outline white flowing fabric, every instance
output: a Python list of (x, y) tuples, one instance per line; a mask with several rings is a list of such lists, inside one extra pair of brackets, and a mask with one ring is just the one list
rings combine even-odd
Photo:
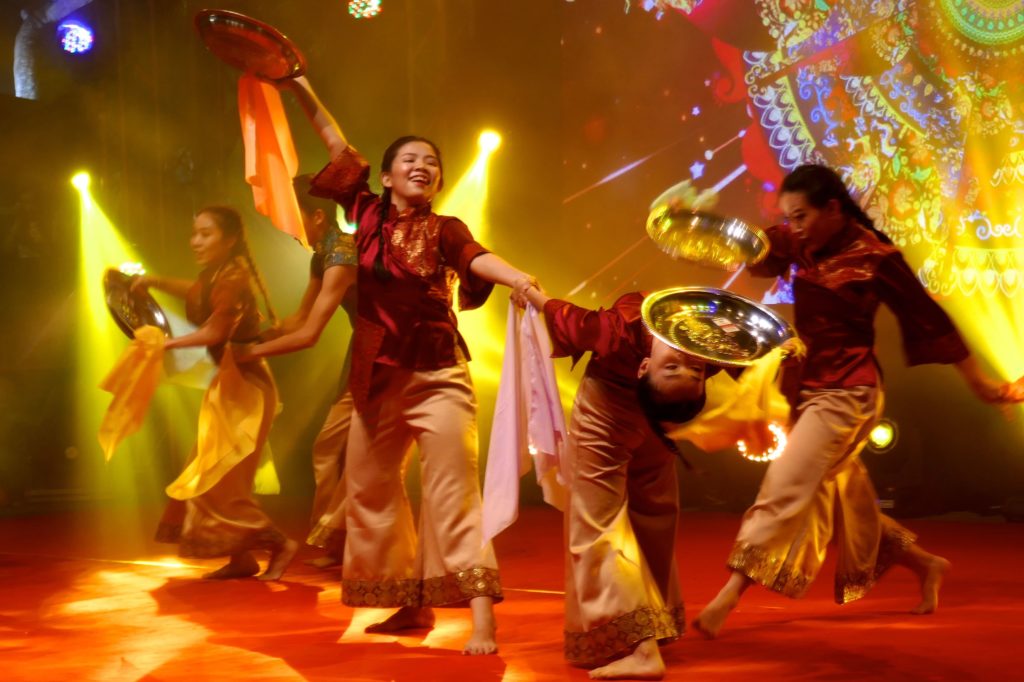
[(551, 358), (552, 348), (542, 316), (531, 304), (523, 312), (510, 303), (508, 317), (504, 361), (494, 413), (486, 468), (483, 501), (483, 539), (486, 544), (516, 520), (518, 513), (520, 478), (530, 470), (532, 464), (545, 501), (560, 510), (564, 510), (566, 493), (560, 465), (566, 432), (565, 420)]

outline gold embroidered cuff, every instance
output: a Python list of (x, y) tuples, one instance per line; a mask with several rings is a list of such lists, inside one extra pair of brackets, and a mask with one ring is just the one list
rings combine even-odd
[(187, 558), (210, 558), (228, 556), (251, 550), (262, 550), (275, 551), (283, 547), (287, 540), (285, 536), (275, 528), (265, 528), (242, 536), (210, 538), (198, 538), (185, 535), (181, 536), (179, 542), (179, 556)]
[(368, 580), (342, 580), (342, 600), (345, 605), (356, 607), (369, 607), (386, 608), (407, 606), (424, 607), (455, 605), (480, 596), (491, 596), (497, 603), (503, 599), (497, 569), (477, 567), (455, 573), (423, 580), (414, 579)]
[(881, 536), (875, 565), (867, 570), (852, 572), (837, 573), (835, 580), (835, 599), (838, 604), (845, 604), (864, 597), (885, 572), (890, 568), (907, 548), (916, 541), (916, 535), (899, 525), (885, 530)]
[(786, 565), (784, 556), (777, 556), (762, 548), (746, 543), (736, 542), (727, 560), (727, 567), (743, 574), (752, 580), (771, 590), (792, 598), (799, 598), (805, 593), (811, 582), (811, 578)]
[(425, 579), (422, 586), (422, 606), (439, 606), (456, 604), (480, 596), (489, 596), (499, 603), (503, 598), (497, 569), (476, 567), (443, 576)]
[(564, 641), (565, 658), (574, 665), (585, 667), (596, 667), (629, 654), (640, 641), (653, 637), (661, 643), (666, 643), (679, 637), (685, 632), (685, 609), (682, 604), (671, 609), (643, 607), (617, 617), (586, 632), (564, 632)]

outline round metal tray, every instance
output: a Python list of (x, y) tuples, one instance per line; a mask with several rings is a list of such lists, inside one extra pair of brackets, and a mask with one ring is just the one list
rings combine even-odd
[(114, 269), (109, 269), (104, 274), (103, 283), (107, 308), (120, 329), (130, 338), (134, 340), (134, 330), (145, 325), (151, 325), (160, 328), (168, 338), (172, 335), (167, 317), (159, 305), (148, 292), (142, 290), (130, 291), (132, 277)]
[(282, 80), (297, 77), (305, 72), (306, 60), (296, 45), (279, 31), (271, 26), (246, 15), (224, 10), (206, 9), (198, 12), (195, 17), (195, 26), (207, 49), (226, 63), (240, 70), (268, 80)]
[(723, 217), (712, 213), (687, 209), (674, 209), (667, 205), (660, 205), (649, 214), (646, 226), (648, 234), (660, 249), (674, 258), (686, 260), (698, 264), (734, 271), (742, 265), (756, 264), (767, 256), (770, 244), (767, 237), (763, 231), (739, 219)]
[(641, 310), (643, 322), (652, 334), (670, 346), (715, 364), (727, 366), (747, 366), (796, 334), (791, 325), (774, 312), (751, 300), (728, 291), (711, 288), (683, 287), (654, 292), (645, 298)]

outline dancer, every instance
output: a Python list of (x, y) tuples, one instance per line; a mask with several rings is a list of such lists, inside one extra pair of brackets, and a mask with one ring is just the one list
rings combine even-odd
[[(457, 328), (452, 302), (454, 280), (458, 276), (460, 308), (471, 309), (482, 305), (496, 282), (511, 287), (516, 301), (534, 280), (477, 244), (461, 220), (432, 213), (431, 202), (443, 185), (441, 157), (435, 145), (422, 137), (398, 138), (385, 151), (381, 168), (382, 197), (369, 192), (369, 164), (347, 141), (304, 77), (287, 82), (324, 142), (333, 160), (313, 181), (313, 193), (331, 198), (344, 207), (348, 220), (357, 225), (358, 297), (350, 385), (355, 408), (347, 458), (347, 532), (343, 570), (343, 602), (349, 606), (400, 607), (389, 619), (366, 628), (371, 633), (432, 626), (434, 606), (470, 604), (474, 627), (464, 654), (492, 654), (497, 650), (493, 604), (503, 598), (493, 548), (482, 541), (475, 396), (468, 370), (469, 351)], [(418, 534), (414, 524), (403, 476), (412, 442), (418, 443), (422, 465), (422, 501)]]
[[(316, 344), (335, 311), (341, 306), (354, 326), (355, 305), (356, 251), (353, 237), (341, 231), (336, 218), (336, 206), (332, 201), (309, 194), (312, 175), (296, 177), (294, 184), (307, 240), (314, 245), (308, 284), (297, 312), (285, 320), (281, 327), (283, 335), (252, 347), (248, 355), (255, 358), (287, 353), (308, 348)], [(344, 547), (345, 485), (345, 456), (353, 406), (351, 395), (347, 388), (351, 349), (348, 345), (337, 396), (314, 443), (312, 455), (315, 483), (310, 532), (306, 543), (325, 549), (324, 556), (309, 560), (307, 564), (323, 569), (340, 565)]]
[(566, 554), (566, 600), (565, 657), (575, 665), (594, 668), (589, 676), (596, 679), (660, 679), (666, 670), (657, 644), (674, 640), (684, 632), (685, 620), (674, 552), (679, 507), (674, 448), (661, 433), (661, 422), (683, 423), (691, 419), (703, 408), (708, 365), (699, 359), (669, 347), (646, 331), (640, 313), (644, 295), (634, 292), (620, 297), (609, 310), (591, 311), (548, 296), (534, 286), (526, 292), (531, 303), (544, 312), (555, 357), (572, 356), (574, 363), (589, 350), (592, 354), (576, 395), (565, 450), (569, 497), (565, 518)]
[(919, 547), (913, 534), (878, 510), (875, 492), (859, 455), (871, 430), (882, 414), (883, 394), (880, 373), (874, 353), (874, 317), (880, 303), (885, 303), (898, 318), (908, 364), (953, 363), (976, 395), (986, 403), (1020, 401), (1022, 390), (988, 377), (969, 352), (949, 317), (928, 295), (891, 241), (876, 229), (835, 172), (823, 166), (809, 165), (797, 168), (783, 180), (779, 202), (788, 224), (769, 229), (771, 249), (767, 260), (749, 269), (757, 276), (780, 276), (797, 266), (794, 284), (796, 328), (808, 351), (801, 365), (784, 379), (795, 417), (784, 452), (769, 465), (756, 500), (746, 513), (726, 566), (732, 571), (724, 587), (692, 624), (708, 638), (715, 638), (747, 587), (755, 582), (789, 597), (801, 597), (820, 570), (828, 542), (835, 538), (839, 552), (835, 582), (835, 600), (841, 604), (863, 597), (892, 564), (911, 568), (920, 580), (921, 600), (912, 613), (927, 614), (937, 609), (939, 589), (950, 562)]
[(159, 535), (160, 540), (178, 543), (180, 556), (204, 558), (229, 556), (229, 564), (203, 577), (212, 579), (247, 578), (260, 572), (253, 550), (268, 550), (271, 559), (260, 580), (278, 580), (296, 553), (299, 544), (285, 537), (273, 524), (252, 496), (261, 451), (266, 441), (277, 406), (277, 391), (265, 361), (235, 361), (235, 349), (257, 341), (261, 317), (253, 288), (258, 286), (273, 318), (262, 280), (251, 258), (241, 217), (233, 208), (212, 205), (199, 211), (194, 220), (190, 243), (198, 264), (204, 268), (195, 282), (145, 275), (134, 279), (133, 288), (154, 288), (185, 299), (187, 319), (199, 328), (194, 332), (167, 340), (165, 349), (206, 346), (219, 368), (204, 399), (199, 425), (211, 431), (229, 425), (241, 430), (249, 425), (256, 446), (246, 451), (216, 446), (235, 440), (237, 433), (223, 434), (224, 438), (206, 438), (204, 432), (182, 476), (167, 489), (175, 500), (185, 500), (183, 524), (177, 525), (173, 510), (182, 508), (172, 500)]

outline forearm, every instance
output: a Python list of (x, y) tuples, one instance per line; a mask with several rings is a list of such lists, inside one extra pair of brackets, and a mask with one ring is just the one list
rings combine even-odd
[(526, 280), (534, 281), (533, 277), (517, 269), (498, 256), (492, 253), (486, 253), (478, 256), (471, 261), (469, 269), (471, 273), (489, 282), (506, 286), (512, 288), (519, 282)]
[(525, 295), (531, 304), (539, 311), (543, 311), (546, 304), (552, 298), (535, 286), (532, 286), (526, 290)]
[(334, 118), (318, 98), (305, 75), (287, 81), (286, 87), (293, 92), (297, 100), (307, 117), (327, 148), (332, 159), (342, 153), (348, 146), (348, 142)]
[(227, 342), (229, 335), (229, 330), (219, 325), (210, 325), (208, 324), (188, 334), (179, 337), (168, 339), (165, 345), (165, 349), (184, 348), (189, 347), (212, 346)]
[(285, 354), (309, 348), (315, 345), (320, 335), (317, 330), (308, 329), (309, 325), (304, 325), (303, 327), (274, 339), (254, 345), (247, 354), (253, 357), (265, 357)]
[(182, 299), (186, 297), (189, 290), (193, 285), (192, 281), (183, 279), (149, 276), (147, 286)]

